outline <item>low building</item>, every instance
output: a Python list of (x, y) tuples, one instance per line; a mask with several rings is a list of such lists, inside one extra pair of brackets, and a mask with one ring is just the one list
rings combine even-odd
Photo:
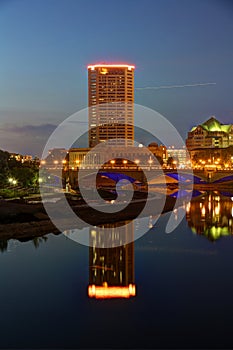
[(23, 155), (16, 153), (10, 153), (10, 158), (22, 163), (28, 162), (32, 162), (33, 159), (31, 155)]
[(188, 149), (180, 148), (175, 148), (172, 146), (167, 149), (168, 158), (172, 159), (176, 168), (185, 169), (185, 168), (189, 168), (191, 167), (191, 163), (189, 153), (187, 150)]
[[(134, 166), (139, 166), (143, 168), (158, 167), (162, 164), (167, 161), (167, 150), (165, 146), (161, 145), (159, 146), (155, 143), (151, 143), (146, 149), (141, 144), (137, 147), (133, 146), (126, 147), (114, 147), (112, 146), (108, 147), (108, 152), (107, 157), (109, 160), (106, 164), (106, 153), (103, 148), (103, 152), (101, 149), (90, 152), (92, 148), (71, 148), (69, 151), (69, 155), (67, 163), (64, 167), (68, 170), (68, 168), (74, 170), (81, 167), (81, 168), (102, 166), (106, 165), (106, 167), (123, 167), (125, 168)], [(153, 154), (157, 161), (153, 159)]]

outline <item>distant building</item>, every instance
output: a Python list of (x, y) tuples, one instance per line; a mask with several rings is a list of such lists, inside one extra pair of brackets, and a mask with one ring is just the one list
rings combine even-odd
[(192, 165), (191, 164), (188, 151), (187, 150), (187, 149), (182, 148), (180, 149), (172, 147), (169, 147), (167, 150), (168, 158), (172, 158), (177, 168), (188, 168)]
[(149, 152), (150, 151), (156, 158), (157, 156), (158, 160), (161, 160), (161, 163), (166, 163), (168, 156), (168, 154), (167, 149), (165, 145), (159, 145), (155, 142), (153, 142), (148, 145)]
[(33, 159), (31, 155), (23, 155), (16, 153), (10, 153), (10, 158), (13, 159), (14, 159), (22, 163), (29, 162), (31, 162)]
[[(113, 139), (119, 146), (120, 142), (119, 139), (122, 139), (122, 145), (133, 145), (134, 135), (134, 110), (133, 106), (134, 100), (134, 71), (135, 67), (131, 65), (121, 64), (95, 64), (88, 66), (88, 95), (89, 117), (89, 147), (93, 147), (102, 142)], [(113, 104), (111, 108), (108, 105)]]
[(229, 124), (225, 125), (220, 123), (215, 117), (212, 117), (204, 123), (194, 127), (188, 132), (188, 136), (186, 140), (186, 145), (189, 151), (196, 149), (205, 148), (225, 148), (233, 145), (233, 124)]
[[(144, 168), (147, 167), (152, 167), (159, 166), (159, 162), (165, 162), (167, 158), (167, 148), (162, 145), (159, 146), (155, 143), (151, 143), (147, 148), (158, 160), (158, 162), (156, 165), (153, 158), (148, 151), (146, 151), (144, 147), (137, 146), (127, 147), (128, 148), (117, 146), (119, 147), (109, 146), (108, 149), (108, 157), (113, 167), (114, 163), (117, 166), (126, 168), (132, 166), (133, 161), (137, 167), (137, 165)], [(80, 166), (84, 167), (89, 167), (103, 165), (105, 162), (105, 153), (97, 150), (88, 154), (91, 148), (71, 148), (69, 151), (69, 159), (65, 165), (65, 168), (73, 170), (77, 170)], [(128, 160), (128, 158), (132, 160), (131, 164)], [(85, 161), (84, 165), (80, 164)], [(114, 159), (116, 161), (113, 163)]]
[(233, 124), (229, 124), (225, 125), (220, 123), (216, 118), (212, 117), (208, 120), (202, 124), (192, 128), (187, 137), (186, 142), (187, 148), (189, 152), (193, 167), (198, 168), (207, 168), (220, 169), (222, 168), (227, 169), (232, 167), (233, 161)]

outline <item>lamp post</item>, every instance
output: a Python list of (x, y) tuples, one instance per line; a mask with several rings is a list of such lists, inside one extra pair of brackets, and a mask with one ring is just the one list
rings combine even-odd
[(127, 166), (125, 165), (129, 162), (127, 160), (123, 160), (124, 168)]
[(8, 181), (11, 182), (9, 183), (13, 185), (13, 195), (15, 198), (15, 185), (17, 184), (17, 180), (12, 178), (9, 178)]
[(115, 163), (115, 160), (111, 160), (110, 162), (111, 164), (112, 169)]
[(149, 161), (148, 159), (149, 166), (149, 170), (151, 170), (151, 166), (153, 162), (152, 158), (151, 160), (151, 155)]
[(13, 178), (9, 178), (8, 180), (11, 185), (13, 181)]
[(135, 162), (137, 166), (137, 171), (139, 166), (140, 160), (136, 159)]

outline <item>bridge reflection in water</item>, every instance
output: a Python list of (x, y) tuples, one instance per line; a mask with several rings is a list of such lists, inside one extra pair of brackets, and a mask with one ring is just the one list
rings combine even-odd
[[(134, 266), (134, 244), (133, 240), (134, 232), (134, 222), (124, 221), (126, 222), (120, 222), (113, 224), (103, 225), (90, 230), (89, 237), (90, 237), (89, 260), (89, 277), (88, 296), (91, 298), (101, 299), (118, 298), (128, 298), (136, 296), (136, 292)], [(106, 228), (111, 229), (111, 238), (112, 242), (119, 243), (119, 239), (123, 232), (128, 237), (127, 241), (131, 241), (132, 243), (111, 248), (101, 248), (101, 241), (103, 241), (106, 234), (103, 229)], [(98, 249), (96, 246), (98, 241)]]
[(225, 192), (222, 193), (215, 191), (213, 192), (206, 193), (194, 199), (186, 206), (186, 217), (188, 224), (191, 229), (193, 233), (206, 236), (210, 241), (214, 241), (218, 239), (223, 236), (233, 235), (233, 193)]

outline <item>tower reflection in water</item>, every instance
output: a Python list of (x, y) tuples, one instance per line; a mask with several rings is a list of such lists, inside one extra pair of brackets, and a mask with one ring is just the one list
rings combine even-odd
[(232, 197), (228, 196), (224, 196), (217, 192), (211, 192), (199, 197), (194, 199), (187, 205), (186, 210), (186, 218), (189, 226), (193, 232), (197, 234), (206, 236), (209, 240), (214, 241), (218, 239), (223, 236), (233, 235), (233, 193)]
[[(118, 298), (128, 298), (136, 296), (136, 292), (134, 268), (134, 244), (133, 240), (134, 236), (134, 223), (127, 221), (99, 226), (94, 229), (90, 229), (89, 268), (89, 277), (88, 296), (91, 298), (101, 299)], [(105, 233), (103, 228), (109, 228), (111, 233), (109, 239), (111, 240), (113, 247), (111, 248), (101, 248)], [(127, 241), (133, 242), (125, 245), (114, 246), (121, 243), (121, 238), (122, 234), (127, 235)]]

